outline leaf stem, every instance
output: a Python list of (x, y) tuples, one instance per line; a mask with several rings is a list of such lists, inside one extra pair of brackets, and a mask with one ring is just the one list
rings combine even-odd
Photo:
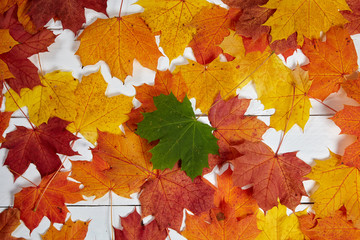
[(293, 86), (293, 93), (291, 106), (289, 114), (288, 113), (287, 117), (283, 133), (282, 132), (282, 136), (277, 149), (275, 153), (275, 157), (277, 157), (278, 153), (283, 142), (284, 138), (285, 137), (288, 125), (289, 122), (291, 117), (293, 108), (294, 108), (295, 94), (295, 90), (296, 86), (294, 84)]
[(37, 56), (38, 56), (38, 60), (40, 71), (41, 76), (44, 76), (44, 73), (42, 69), (40, 57), (40, 53), (38, 53)]
[(110, 203), (110, 210), (111, 226), (111, 239), (114, 240), (114, 236), (115, 238), (114, 233), (113, 218), (113, 210), (112, 195), (112, 190), (109, 191)]
[[(44, 189), (41, 193), (41, 194), (37, 200), (35, 204), (35, 206), (33, 210), (34, 211), (36, 211), (39, 205), (39, 204), (48, 188), (51, 183), (60, 171), (63, 166), (64, 162), (67, 160), (68, 156), (65, 156), (58, 169), (53, 174), (49, 180), (44, 188)], [(71, 149), (74, 145), (74, 140), (71, 144)]]
[(7, 91), (11, 97), (18, 108), (27, 120), (29, 123), (32, 129), (35, 131), (35, 127), (34, 126), (27, 115), (24, 112), (16, 101), (9, 88), (5, 82), (4, 85), (7, 90)]
[(123, 5), (123, 0), (121, 0), (120, 8), (119, 13), (119, 18), (121, 18), (121, 13)]
[[(270, 55), (260, 64), (250, 73), (238, 84), (236, 86), (223, 96), (223, 98), (226, 98), (228, 96), (235, 90), (243, 83), (254, 73), (267, 62), (274, 53), (273, 50)], [(214, 103), (203, 113), (196, 118), (197, 120), (201, 117), (206, 115), (206, 113), (210, 111), (210, 109), (223, 100), (221, 99), (220, 99)]]
[(8, 168), (11, 172), (19, 176), (20, 177), (24, 178), (26, 180), (32, 184), (36, 187), (39, 185), (37, 185), (33, 182), (27, 178), (15, 171), (9, 168)]

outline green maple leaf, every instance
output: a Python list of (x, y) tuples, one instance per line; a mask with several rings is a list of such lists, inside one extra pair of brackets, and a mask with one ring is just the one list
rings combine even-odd
[(208, 167), (208, 154), (218, 154), (218, 149), (217, 140), (212, 134), (213, 128), (208, 125), (201, 122), (197, 121), (189, 100), (186, 95), (182, 103), (178, 101), (172, 93), (168, 95), (162, 95), (153, 98), (157, 110), (149, 113), (143, 113), (144, 120), (138, 124), (137, 134), (149, 141), (160, 140), (158, 144), (151, 150), (152, 156), (151, 161), (155, 169), (163, 169), (168, 168), (172, 169), (176, 162), (181, 158), (181, 169), (187, 173), (187, 175), (193, 179), (197, 176), (201, 175), (203, 167)]

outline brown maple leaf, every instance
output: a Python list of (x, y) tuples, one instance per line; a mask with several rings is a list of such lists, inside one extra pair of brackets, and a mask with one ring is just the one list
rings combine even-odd
[(38, 29), (42, 28), (49, 20), (53, 18), (60, 19), (62, 23), (64, 29), (69, 29), (75, 33), (75, 35), (85, 22), (85, 12), (84, 8), (89, 8), (107, 15), (106, 10), (107, 5), (107, 1), (101, 0), (69, 0), (65, 1), (49, 0), (32, 0), (30, 4), (29, 14), (32, 20)]
[(359, 1), (355, 0), (346, 0), (346, 1), (349, 6), (351, 10), (352, 11), (347, 10), (343, 11), (341, 11), (342, 15), (348, 20), (348, 23), (345, 24), (345, 28), (350, 32), (348, 33), (352, 35), (360, 33), (360, 26), (359, 22), (360, 18), (360, 6)]
[(72, 150), (70, 146), (70, 142), (79, 139), (74, 135), (66, 130), (66, 126), (70, 123), (58, 118), (50, 118), (48, 124), (44, 123), (33, 129), (29, 129), (22, 126), (17, 126), (17, 129), (7, 134), (4, 142), (1, 147), (9, 149), (6, 159), (4, 164), (8, 166), (14, 175), (15, 179), (24, 173), (28, 167), (30, 163), (34, 163), (42, 176), (45, 176), (54, 172), (61, 166), (61, 162), (57, 153), (70, 156), (78, 154)]
[[(35, 187), (27, 187), (22, 189), (19, 193), (15, 194), (14, 207), (18, 208), (21, 212), (21, 219), (30, 230), (31, 231), (38, 226), (44, 216), (48, 217), (52, 223), (65, 223), (65, 219), (69, 211), (64, 203), (75, 203), (84, 199), (79, 192), (79, 188), (80, 184), (72, 181), (66, 180), (70, 172), (58, 172), (54, 178), (51, 174), (43, 178), (42, 179), (40, 185)], [(47, 183), (51, 180), (50, 184)]]
[(17, 238), (11, 236), (12, 232), (21, 224), (20, 219), (20, 211), (16, 208), (8, 208), (0, 213), (0, 238), (3, 240), (12, 240)]
[(246, 142), (242, 144), (234, 146), (242, 155), (231, 162), (234, 164), (234, 171), (233, 176), (234, 184), (241, 187), (251, 184), (253, 185), (253, 196), (257, 201), (260, 207), (266, 211), (279, 204), (277, 200), (279, 198), (281, 203), (285, 205), (290, 209), (294, 209), (300, 202), (301, 197), (307, 195), (302, 182), (305, 178), (303, 177), (311, 171), (311, 167), (300, 159), (296, 157), (296, 152), (293, 152), (281, 154), (275, 154), (268, 145), (262, 142), (253, 143), (249, 142)]
[(164, 228), (162, 231), (154, 220), (149, 223), (144, 225), (139, 214), (135, 211), (131, 213), (125, 218), (120, 217), (121, 224), (124, 229), (120, 230), (115, 228), (115, 240), (146, 240), (165, 239), (167, 236), (167, 232)]

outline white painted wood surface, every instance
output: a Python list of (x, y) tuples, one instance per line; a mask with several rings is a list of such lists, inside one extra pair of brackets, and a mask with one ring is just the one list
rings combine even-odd
[[(49, 26), (58, 35), (54, 43), (49, 48), (49, 52), (40, 53), (41, 68), (45, 74), (56, 70), (71, 71), (74, 77), (81, 79), (82, 75), (92, 73), (101, 66), (101, 72), (108, 83), (107, 96), (122, 94), (132, 96), (136, 93), (134, 87), (145, 83), (151, 84), (154, 80), (155, 72), (145, 69), (135, 61), (133, 75), (127, 77), (124, 84), (119, 80), (111, 76), (110, 70), (104, 61), (92, 66), (82, 67), (78, 56), (74, 55), (80, 44), (70, 30), (62, 30), (60, 22), (54, 22), (50, 21)], [(329, 150), (339, 154), (343, 154), (344, 148), (354, 141), (355, 137), (347, 135), (339, 135), (340, 129), (329, 119), (334, 113), (316, 100), (312, 100), (311, 116), (303, 132), (299, 127), (295, 126), (288, 132), (280, 149), (280, 153), (298, 151), (297, 156), (312, 166), (314, 159), (326, 159), (329, 155)], [(73, 220), (91, 221), (86, 239), (111, 239), (111, 233), (110, 206), (109, 193), (103, 197), (94, 201), (92, 198), (72, 205), (67, 205), (72, 215), (67, 215)], [(28, 182), (20, 177), (13, 183), (13, 177), (6, 166), (0, 165), (0, 212), (14, 203), (14, 194), (20, 191), (22, 187), (31, 186)], [(133, 194), (131, 199), (122, 198), (113, 194), (113, 222), (115, 227), (120, 228), (119, 216), (125, 217), (136, 208), (140, 211), (137, 194)], [(50, 225), (50, 221), (45, 216), (39, 226), (30, 234), (28, 229), (22, 224), (14, 231), (13, 236), (29, 239), (40, 239), (40, 234), (44, 233)], [(346, 97), (345, 91), (341, 90), (337, 93), (332, 95), (325, 100), (326, 104), (337, 110), (343, 109), (343, 104), (358, 105), (355, 101)], [(274, 110), (263, 110), (263, 105), (257, 100), (253, 100), (247, 112), (250, 115), (256, 115), (269, 125), (269, 117)], [(78, 140), (73, 148), (81, 154), (75, 158), (79, 160), (91, 159), (91, 153), (88, 147), (94, 147), (85, 140)], [(271, 129), (264, 134), (264, 142), (274, 150), (278, 147), (282, 132)], [(16, 125), (21, 126), (29, 126), (28, 122), (23, 117), (21, 112), (17, 111), (13, 115), (7, 132), (14, 130)], [(184, 58), (180, 57), (169, 64), (169, 60), (165, 57), (160, 57), (158, 66), (159, 70), (174, 69), (174, 65), (186, 62)], [(124, 1), (122, 16), (141, 11), (141, 7), (137, 5), (129, 6), (136, 1)], [(110, 17), (118, 15), (121, 0), (109, 0), (108, 13)], [(40, 176), (36, 171), (35, 166), (31, 164), (24, 176), (36, 183), (40, 182)], [(288, 58), (287, 66), (294, 67), (298, 61), (305, 63), (306, 59), (299, 51)], [(256, 99), (256, 93), (250, 84), (238, 92), (241, 97)], [(99, 18), (105, 18), (105, 15), (97, 13), (91, 10), (86, 10), (87, 26)], [(174, 231), (170, 231), (171, 240), (185, 239)], [(307, 192), (315, 185), (312, 181), (304, 181)], [(358, 52), (360, 49), (360, 36), (353, 37)], [(6, 155), (7, 149), (0, 149), (0, 155), (3, 164)], [(30, 59), (37, 67), (39, 63), (38, 56), (34, 55)], [(188, 58), (193, 58), (191, 49), (186, 49), (184, 55)], [(312, 204), (302, 204), (295, 210), (301, 210)], [(208, 179), (214, 183), (214, 173), (207, 175)], [(302, 202), (306, 203), (311, 200), (303, 196)], [(70, 169), (71, 165), (68, 160), (64, 165)], [(207, 122), (207, 118), (205, 117), (200, 120)], [(214, 169), (217, 174), (222, 170)], [(54, 225), (60, 227), (60, 223)]]

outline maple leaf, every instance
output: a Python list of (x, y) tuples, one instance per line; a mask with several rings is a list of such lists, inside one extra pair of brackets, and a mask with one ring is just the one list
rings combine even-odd
[(63, 225), (60, 231), (58, 230), (52, 225), (46, 233), (42, 235), (42, 239), (45, 240), (52, 240), (73, 239), (85, 239), (88, 229), (89, 222), (77, 221), (74, 222), (69, 218), (67, 222), (63, 224)]
[(354, 34), (358, 34), (360, 31), (359, 18), (360, 20), (360, 9), (359, 2), (355, 0), (346, 0), (347, 3), (351, 10), (352, 11), (347, 10), (343, 11), (341, 11), (342, 15), (348, 20), (348, 24), (347, 22), (344, 27), (348, 30), (349, 34), (354, 35)]
[(16, 15), (16, 6), (14, 6), (7, 11), (7, 12), (0, 16), (0, 28), (8, 28), (10, 34), (16, 41), (22, 43), (16, 45), (8, 52), (0, 54), (0, 60), (6, 63), (8, 68), (15, 78), (7, 78), (5, 79), (12, 89), (19, 94), (21, 88), (26, 87), (31, 89), (36, 86), (41, 84), (38, 74), (38, 69), (27, 59), (34, 54), (41, 52), (47, 51), (47, 47), (54, 42), (55, 36), (50, 30), (44, 29), (33, 35), (25, 31), (22, 26), (17, 20)]
[(127, 123), (132, 127), (136, 128), (138, 123), (143, 120), (143, 116), (140, 112), (150, 112), (156, 110), (156, 108), (154, 104), (153, 97), (159, 96), (161, 94), (170, 95), (171, 91), (178, 100), (178, 101), (182, 101), (185, 96), (188, 89), (180, 73), (172, 74), (169, 70), (163, 71), (158, 70), (155, 75), (154, 86), (144, 84), (136, 88), (136, 98), (141, 102), (141, 106), (139, 108), (133, 109), (129, 115), (130, 119)]
[(342, 161), (345, 165), (358, 168), (359, 170), (360, 168), (360, 140), (358, 139), (357, 141), (345, 148), (345, 150), (344, 154), (342, 158)]
[(312, 169), (311, 173), (305, 176), (316, 181), (319, 185), (318, 189), (310, 196), (314, 202), (313, 209), (315, 212), (317, 217), (322, 218), (334, 215), (338, 209), (340, 209), (343, 205), (347, 211), (347, 219), (353, 221), (355, 227), (358, 227), (360, 223), (360, 199), (358, 193), (360, 191), (359, 172), (357, 168), (348, 166), (341, 164), (341, 157), (330, 152), (330, 158), (324, 161), (317, 160), (315, 165)]
[(114, 76), (124, 81), (127, 75), (132, 75), (133, 69), (133, 62), (135, 58), (143, 66), (155, 71), (158, 63), (158, 58), (162, 55), (156, 44), (154, 36), (139, 14), (134, 14), (119, 18), (103, 19), (99, 19), (94, 23), (87, 27), (85, 29), (79, 37), (80, 42), (80, 46), (76, 54), (78, 54), (83, 65), (92, 65), (97, 63), (98, 61), (103, 60), (109, 65), (111, 72)]
[(136, 210), (124, 218), (120, 217), (121, 225), (122, 223), (123, 230), (121, 230), (114, 228), (115, 232), (115, 239), (122, 240), (142, 240), (165, 239), (167, 236), (167, 231), (164, 229), (160, 230), (156, 222), (157, 221), (152, 221), (148, 224), (144, 225), (139, 214), (138, 214)]
[(356, 79), (349, 79), (342, 83), (342, 87), (345, 91), (347, 94), (347, 96), (357, 101), (358, 102), (360, 102), (360, 79), (358, 78)]
[(304, 236), (300, 229), (298, 218), (295, 214), (287, 215), (285, 206), (280, 204), (274, 207), (266, 212), (266, 216), (260, 211), (258, 211), (257, 218), (257, 224), (258, 228), (262, 231), (257, 238), (262, 240), (266, 239), (270, 240), (275, 239), (304, 239)]
[(155, 169), (163, 169), (168, 168), (172, 169), (176, 162), (181, 159), (181, 169), (184, 171), (193, 179), (197, 176), (201, 175), (203, 168), (208, 166), (208, 153), (218, 154), (218, 146), (216, 143), (217, 139), (212, 134), (213, 128), (201, 122), (197, 121), (189, 100), (186, 96), (183, 100), (183, 102), (179, 102), (171, 92), (169, 95), (162, 95), (153, 98), (157, 110), (149, 113), (143, 113), (145, 119), (138, 124), (137, 134), (151, 142), (160, 139), (159, 143), (150, 151), (153, 154), (151, 160)]
[[(232, 174), (233, 172), (229, 167), (224, 173), (217, 177), (217, 182), (218, 186), (215, 192), (214, 199), (214, 203), (217, 208), (221, 208), (223, 203), (227, 203), (225, 204), (229, 207), (225, 207), (231, 209), (231, 213), (237, 218), (242, 218), (257, 212), (258, 208), (256, 201), (252, 196), (252, 189), (242, 190), (240, 187), (233, 185)], [(226, 211), (222, 211), (225, 213), (226, 215)]]
[[(345, 80), (345, 76), (354, 72), (358, 68), (357, 63), (357, 58), (354, 44), (346, 29), (335, 27), (329, 30), (326, 35), (326, 41), (315, 40), (311, 41), (306, 39), (302, 50), (309, 59), (311, 63), (317, 63), (315, 64), (309, 64), (303, 67), (305, 70), (309, 71), (309, 76), (313, 83), (309, 91), (309, 95), (314, 98), (317, 98), (323, 100), (332, 93), (338, 91), (341, 85)], [(330, 50), (332, 54), (328, 54)]]
[(172, 170), (167, 169), (159, 173), (155, 176), (153, 175), (142, 185), (139, 199), (141, 204), (142, 216), (153, 215), (160, 227), (160, 229), (169, 228), (179, 231), (183, 217), (183, 209), (185, 208), (197, 215), (208, 210), (213, 207), (214, 190), (209, 184), (204, 182), (200, 177), (195, 178), (193, 181), (182, 171), (176, 165)]
[(10, 119), (12, 114), (12, 112), (0, 112), (0, 143), (4, 142), (5, 140), (6, 139), (2, 136), (5, 130), (8, 128)]
[(238, 99), (238, 97), (231, 98), (227, 102), (221, 99), (220, 95), (214, 100), (214, 105), (209, 112), (209, 120), (212, 126), (216, 129), (213, 133), (218, 140), (220, 157), (227, 161), (238, 157), (237, 151), (232, 149), (232, 145), (239, 144), (245, 140), (254, 142), (262, 140), (262, 136), (268, 128), (268, 127), (265, 123), (253, 116), (246, 116), (244, 115), (250, 103), (250, 99)]
[(360, 238), (360, 230), (354, 227), (351, 221), (346, 220), (346, 209), (340, 209), (332, 216), (321, 218), (317, 218), (315, 214), (312, 213), (300, 216), (299, 218), (300, 228), (303, 233), (310, 239), (315, 240), (325, 240), (330, 239), (335, 240), (352, 239), (356, 239)]
[(16, 238), (11, 236), (12, 232), (20, 225), (20, 212), (18, 209), (14, 208), (10, 208), (6, 209), (0, 213), (0, 238), (4, 240), (9, 240), (16, 239)]
[(76, 161), (72, 162), (73, 166), (72, 177), (84, 184), (83, 194), (87, 196), (92, 196), (101, 197), (110, 190), (122, 197), (130, 197), (130, 194), (139, 191), (141, 186), (152, 173), (152, 166), (150, 162), (151, 154), (147, 151), (153, 147), (133, 132), (127, 130), (125, 134), (113, 134), (99, 131), (98, 146), (92, 150), (93, 158), (92, 162), (80, 162)]
[(343, 110), (342, 110), (338, 112), (331, 118), (335, 123), (335, 124), (339, 126), (342, 134), (346, 134), (355, 135), (359, 137), (360, 137), (360, 107), (358, 106), (353, 106), (345, 105)]
[(6, 159), (4, 164), (8, 166), (13, 173), (15, 179), (24, 173), (28, 167), (30, 163), (35, 164), (42, 177), (43, 177), (54, 172), (62, 165), (59, 157), (57, 153), (70, 156), (78, 154), (72, 150), (69, 143), (77, 139), (79, 139), (64, 128), (70, 123), (58, 118), (50, 118), (48, 124), (44, 123), (33, 129), (29, 129), (21, 126), (17, 126), (15, 131), (10, 132), (6, 136), (6, 140), (2, 143), (1, 148), (5, 148), (9, 149)]
[(185, 65), (177, 66), (173, 73), (181, 73), (189, 90), (188, 95), (191, 98), (196, 98), (197, 105), (204, 113), (208, 112), (216, 97), (219, 93), (228, 98), (236, 95), (235, 88), (245, 86), (242, 80), (242, 72), (241, 70), (247, 66), (242, 66), (237, 62), (234, 61), (230, 62), (222, 62), (217, 58), (209, 64), (205, 66), (189, 59), (189, 64)]
[[(52, 176), (52, 175), (45, 176), (41, 181), (40, 186), (23, 188), (19, 193), (15, 194), (14, 207), (18, 208), (21, 212), (21, 219), (30, 230), (31, 231), (38, 226), (44, 216), (48, 217), (51, 223), (65, 223), (65, 219), (68, 212), (65, 203), (73, 203), (84, 200), (79, 192), (79, 185), (81, 184), (66, 180), (70, 172), (58, 172), (56, 176), (52, 179)], [(50, 185), (47, 184), (51, 180)]]
[(80, 182), (85, 186), (81, 190), (81, 194), (82, 194), (88, 197), (95, 196), (95, 199), (104, 196), (107, 192), (112, 191), (116, 192), (117, 188), (115, 183), (110, 180), (102, 171), (109, 169), (110, 167), (108, 163), (96, 156), (93, 156), (92, 162), (86, 161), (72, 161), (71, 177)]
[[(223, 206), (222, 208), (218, 209), (210, 209), (210, 217), (211, 221), (210, 223), (203, 220), (204, 216), (199, 216), (187, 214), (185, 223), (187, 228), (181, 234), (188, 239), (206, 240), (211, 239), (223, 240), (238, 239), (256, 239), (260, 232), (257, 228), (255, 215), (250, 215), (246, 216), (240, 220), (232, 214), (224, 215), (224, 211), (229, 212), (229, 210), (225, 210)], [(208, 213), (204, 213), (203, 215), (208, 215)]]
[(35, 26), (31, 20), (29, 15), (28, 14), (29, 6), (29, 2), (26, 0), (2, 0), (0, 4), (0, 14), (1, 14), (7, 11), (12, 7), (14, 7), (14, 5), (17, 5), (17, 17), (19, 21), (23, 26), (28, 33), (34, 34), (38, 32)]
[(77, 87), (75, 91), (75, 101), (77, 105), (76, 109), (77, 115), (74, 121), (68, 126), (68, 130), (72, 132), (81, 133), (86, 139), (92, 143), (95, 143), (97, 136), (97, 129), (101, 131), (106, 131), (114, 133), (121, 133), (119, 126), (128, 119), (127, 113), (132, 109), (132, 97), (128, 97), (124, 95), (109, 97), (105, 97), (106, 84), (99, 70), (99, 72), (83, 77), (81, 82)]
[(31, 3), (28, 15), (29, 14), (33, 22), (38, 29), (42, 28), (49, 20), (53, 18), (60, 19), (62, 23), (64, 29), (69, 29), (75, 33), (76, 36), (77, 31), (81, 28), (83, 23), (85, 23), (85, 19), (84, 8), (89, 8), (107, 15), (106, 10), (107, 5), (107, 1), (101, 0), (69, 0), (65, 2), (54, 1), (44, 0), (36, 0), (31, 2)]
[(242, 9), (242, 13), (237, 22), (236, 27), (236, 32), (239, 34), (248, 38), (252, 38), (252, 40), (256, 40), (264, 33), (268, 34), (270, 31), (270, 27), (261, 24), (265, 23), (268, 19), (275, 11), (274, 9), (268, 9), (259, 6), (268, 2), (268, 0), (261, 0), (249, 1), (243, 0), (239, 1), (229, 0), (224, 0), (225, 4), (232, 8), (238, 8)]
[(303, 45), (304, 36), (309, 39), (320, 38), (320, 32), (326, 32), (333, 26), (346, 24), (347, 20), (340, 14), (339, 10), (350, 10), (345, 0), (324, 1), (310, 0), (302, 0), (298, 1), (286, 0), (269, 0), (263, 7), (271, 9), (276, 9), (276, 12), (263, 24), (271, 27), (271, 31), (272, 41), (285, 39), (295, 32), (298, 32), (298, 41), (299, 45)]
[(240, 10), (236, 9), (227, 10), (216, 5), (211, 8), (204, 8), (196, 15), (194, 17), (190, 24), (196, 27), (196, 33), (191, 41), (189, 45), (193, 50), (196, 59), (198, 63), (205, 65), (211, 62), (218, 57), (218, 55), (223, 52), (218, 45), (222, 42), (224, 38), (230, 34), (229, 28), (234, 28), (234, 22), (238, 17)]
[(300, 159), (296, 157), (296, 152), (293, 152), (281, 154), (275, 154), (267, 145), (262, 142), (250, 143), (252, 142), (246, 142), (240, 145), (232, 146), (243, 155), (233, 160), (234, 170), (233, 176), (234, 184), (240, 187), (242, 187), (252, 183), (254, 192), (253, 196), (257, 201), (260, 207), (266, 211), (277, 205), (278, 201), (276, 200), (279, 198), (281, 203), (293, 210), (300, 202), (301, 197), (307, 195), (302, 182), (305, 178), (303, 177), (310, 172), (311, 167)]
[[(292, 125), (298, 124), (303, 130), (309, 118), (311, 105), (308, 93), (312, 83), (309, 79), (308, 72), (304, 71), (298, 66), (294, 71), (290, 71), (287, 67), (283, 66), (283, 79), (280, 78), (278, 81), (270, 83), (265, 83), (268, 87), (267, 91), (261, 90), (262, 92), (260, 98), (259, 98), (264, 105), (266, 109), (275, 108), (275, 114), (272, 115), (270, 119), (270, 126), (278, 130), (283, 130), (286, 132), (292, 128)], [(264, 84), (262, 84), (263, 79), (256, 79), (255, 81), (257, 89), (262, 88)], [(254, 74), (256, 78), (258, 74)]]
[(39, 125), (44, 122), (47, 122), (49, 118), (55, 116), (67, 121), (74, 121), (76, 114), (76, 105), (74, 92), (78, 84), (78, 80), (74, 78), (70, 72), (66, 72), (54, 71), (56, 72), (49, 73), (44, 76), (40, 76), (42, 86), (36, 86), (31, 90), (27, 88), (23, 88), (20, 93), (20, 96), (11, 90), (5, 94), (6, 100), (6, 110), (11, 111), (16, 111), (20, 105), (20, 107), (27, 106), (29, 111), (29, 118), (35, 125)]
[(141, 16), (150, 27), (153, 32), (161, 32), (160, 39), (160, 45), (164, 50), (165, 54), (169, 57), (170, 61), (182, 54), (185, 48), (189, 43), (196, 32), (196, 28), (190, 24), (194, 16), (201, 11), (203, 7), (211, 7), (212, 5), (208, 2), (204, 0), (155, 0), (157, 1), (149, 0), (140, 0), (136, 3), (140, 5), (145, 9)]

